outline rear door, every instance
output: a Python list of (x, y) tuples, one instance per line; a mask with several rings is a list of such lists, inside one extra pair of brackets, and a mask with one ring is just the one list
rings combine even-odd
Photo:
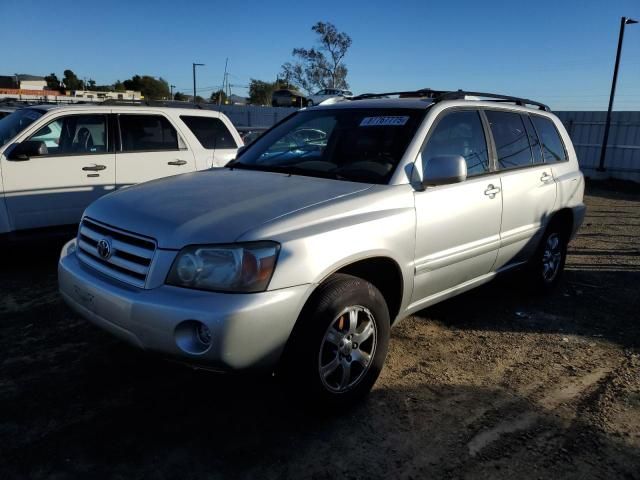
[(177, 129), (168, 118), (160, 113), (127, 113), (117, 115), (120, 135), (120, 144), (116, 156), (116, 184), (118, 188), (147, 181), (158, 178), (195, 171), (195, 159), (193, 153), (187, 146)]
[(91, 202), (115, 188), (115, 155), (108, 131), (108, 114), (86, 114), (60, 115), (39, 129), (25, 140), (40, 141), (47, 147), (43, 154), (23, 161), (14, 161), (2, 156), (2, 168), (5, 190), (5, 200), (12, 228), (16, 230), (73, 224), (78, 223), (84, 210)]
[(226, 124), (219, 118), (211, 116), (181, 115), (180, 118), (185, 124), (205, 151), (208, 158), (207, 166), (221, 167), (236, 157), (237, 149), (239, 145)]
[(499, 269), (505, 266), (521, 263), (527, 260), (534, 251), (554, 206), (556, 197), (556, 186), (550, 165), (544, 163), (540, 143), (528, 115), (513, 111), (485, 110), (496, 149), (497, 163), (502, 185), (503, 211), (501, 233), (501, 245), (495, 269)]

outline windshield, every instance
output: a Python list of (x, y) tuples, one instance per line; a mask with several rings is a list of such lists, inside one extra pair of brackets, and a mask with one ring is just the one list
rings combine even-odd
[(4, 145), (39, 118), (43, 115), (43, 112), (33, 109), (20, 109), (1, 119), (0, 120), (0, 146)]
[(271, 171), (368, 183), (387, 184), (424, 116), (425, 111), (413, 109), (346, 109), (301, 111), (266, 133), (247, 148), (229, 167)]

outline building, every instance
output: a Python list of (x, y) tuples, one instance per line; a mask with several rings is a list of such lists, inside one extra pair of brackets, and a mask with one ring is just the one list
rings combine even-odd
[(4, 76), (0, 76), (0, 88), (5, 89), (30, 90), (44, 90), (48, 87), (44, 77), (25, 74), (14, 74), (16, 75)]
[(85, 99), (91, 101), (102, 101), (107, 99), (124, 100), (143, 100), (144, 98), (140, 91), (127, 90), (125, 91), (102, 91), (80, 90), (66, 90), (66, 96), (79, 99)]

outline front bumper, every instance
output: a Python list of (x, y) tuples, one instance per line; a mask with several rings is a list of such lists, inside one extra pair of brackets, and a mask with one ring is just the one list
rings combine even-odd
[[(132, 287), (110, 278), (81, 263), (73, 252), (66, 255), (68, 243), (59, 261), (58, 274), (60, 293), (67, 304), (83, 317), (118, 337), (140, 348), (164, 354), (187, 362), (221, 370), (270, 369), (276, 365), (302, 308), (312, 290), (311, 284), (253, 294), (229, 294), (198, 291), (165, 285), (147, 290)], [(195, 353), (184, 350), (185, 322), (203, 322), (211, 331), (211, 344), (200, 352)]]

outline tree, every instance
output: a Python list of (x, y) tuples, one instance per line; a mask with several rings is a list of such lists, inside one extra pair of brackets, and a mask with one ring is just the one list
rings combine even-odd
[(50, 75), (44, 77), (45, 82), (46, 80), (47, 85), (47, 89), (52, 90), (59, 90), (61, 85), (59, 80), (55, 73), (51, 73)]
[(295, 48), (292, 53), (296, 61), (283, 64), (281, 69), (286, 80), (298, 85), (309, 94), (318, 89), (329, 88), (337, 88), (348, 89), (348, 84), (346, 80), (348, 71), (346, 66), (343, 62), (345, 56), (352, 43), (352, 39), (345, 32), (339, 32), (335, 26), (329, 22), (318, 22), (312, 27), (312, 31), (318, 35), (319, 47), (310, 49), (302, 48)]
[(116, 92), (124, 92), (126, 89), (123, 84), (120, 80), (118, 80), (114, 83), (113, 88)]
[(187, 101), (188, 97), (184, 94), (180, 92), (176, 92), (174, 95), (174, 100), (179, 101)]
[(219, 89), (221, 90), (216, 91), (211, 94), (210, 100), (212, 103), (221, 104), (226, 104), (227, 100), (227, 94), (223, 91), (225, 90)]
[(205, 99), (199, 95), (196, 95), (195, 99), (195, 103), (205, 103)]
[(72, 70), (67, 69), (63, 73), (63, 82), (66, 89), (71, 90), (83, 90), (83, 83), (76, 75)]
[(150, 76), (144, 76), (134, 75), (131, 79), (123, 81), (122, 83), (125, 89), (129, 90), (140, 91), (145, 98), (151, 100), (166, 99), (170, 97), (169, 83), (160, 77), (157, 79)]
[(96, 88), (96, 81), (92, 79), (89, 79), (87, 83), (88, 89), (91, 90), (95, 90)]

